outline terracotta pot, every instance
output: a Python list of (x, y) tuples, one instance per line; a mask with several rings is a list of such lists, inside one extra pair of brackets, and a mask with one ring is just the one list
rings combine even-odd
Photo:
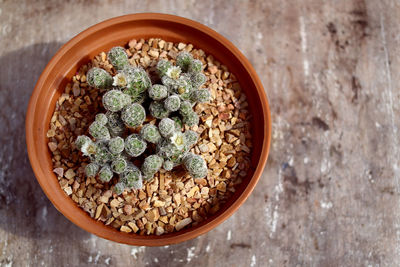
[[(35, 87), (29, 103), (26, 120), (26, 138), (29, 157), (35, 175), (44, 192), (57, 209), (71, 221), (83, 229), (96, 235), (109, 240), (132, 245), (157, 246), (172, 244), (188, 240), (205, 233), (220, 224), (237, 210), (244, 202), (253, 190), (261, 175), (268, 156), (271, 134), (271, 125), (270, 112), (266, 95), (259, 78), (250, 63), (234, 45), (218, 33), (197, 22), (180, 17), (171, 15), (148, 13), (123, 16), (104, 21), (82, 32), (63, 46), (50, 61), (41, 75)], [(55, 107), (55, 103), (69, 81), (81, 65), (86, 63), (101, 51), (107, 51), (112, 47), (118, 45), (125, 45), (130, 39), (160, 37), (167, 41), (190, 43), (212, 55), (219, 61), (226, 65), (236, 76), (247, 96), (252, 117), (253, 150), (250, 171), (234, 195), (220, 211), (199, 225), (177, 232), (160, 236), (142, 236), (130, 233), (124, 233), (93, 219), (67, 196), (61, 188), (53, 171), (51, 157), (48, 147), (46, 134), (49, 127), (49, 123)]]

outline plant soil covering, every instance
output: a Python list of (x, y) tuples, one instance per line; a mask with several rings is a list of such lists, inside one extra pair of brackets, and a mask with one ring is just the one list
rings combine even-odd
[[(122, 231), (146, 235), (170, 233), (200, 223), (219, 210), (235, 191), (235, 186), (241, 183), (249, 168), (252, 143), (248, 106), (245, 95), (235, 77), (225, 66), (200, 49), (194, 48), (192, 44), (174, 43), (154, 38), (147, 40), (132, 40), (125, 46), (131, 65), (140, 66), (147, 71), (153, 82), (157, 79), (156, 66), (159, 59), (166, 59), (174, 62), (179, 52), (186, 51), (202, 62), (207, 80), (203, 86), (211, 91), (211, 101), (207, 103), (199, 103), (193, 108), (200, 118), (199, 124), (191, 127), (185, 125), (185, 130), (193, 130), (199, 134), (199, 140), (191, 151), (203, 157), (207, 164), (209, 174), (204, 178), (192, 178), (181, 166), (166, 172), (163, 168), (154, 175), (154, 179), (144, 183), (142, 189), (126, 190), (118, 196), (114, 191), (114, 187), (118, 180), (117, 175), (108, 183), (100, 181), (98, 177), (86, 177), (85, 168), (89, 161), (76, 147), (75, 142), (78, 135), (88, 135), (89, 126), (95, 119), (96, 113), (104, 112), (102, 97), (106, 90), (89, 87), (86, 79), (87, 71), (93, 67), (101, 67), (114, 76), (117, 72), (110, 63), (105, 52), (101, 53), (86, 65), (81, 66), (58, 100), (47, 133), (49, 150), (51, 151), (54, 170), (60, 185), (67, 195), (93, 218)], [(147, 114), (145, 122), (155, 124), (156, 119)], [(139, 133), (140, 128), (131, 129), (132, 133)]]

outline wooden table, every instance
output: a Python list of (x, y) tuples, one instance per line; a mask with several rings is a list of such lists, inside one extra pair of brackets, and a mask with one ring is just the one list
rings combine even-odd
[[(318, 0), (296, 1), (271, 0), (263, 1), (113, 1), (94, 4), (87, 1), (68, 2), (56, 1), (26, 1), (0, 1), (0, 256), (0, 265), (5, 266), (148, 266), (293, 266), (399, 266), (400, 262), (400, 172), (399, 128), (400, 124), (400, 2), (387, 0)], [(230, 39), (250, 59), (261, 78), (269, 97), (273, 116), (273, 138), (270, 156), (262, 178), (252, 195), (237, 213), (216, 229), (194, 240), (172, 246), (156, 248), (133, 247), (114, 243), (98, 238), (76, 227), (61, 215), (46, 198), (35, 179), (28, 161), (24, 137), (24, 117), (29, 97), (36, 81), (48, 61), (60, 46), (72, 37), (89, 26), (108, 18), (124, 14), (145, 11), (170, 13), (194, 19), (211, 27)]]

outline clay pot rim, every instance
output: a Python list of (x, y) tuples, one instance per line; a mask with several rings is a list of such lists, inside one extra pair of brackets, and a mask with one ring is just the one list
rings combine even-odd
[[(29, 159), (36, 178), (42, 189), (53, 204), (60, 212), (72, 222), (81, 228), (100, 237), (113, 241), (130, 245), (153, 246), (162, 246), (181, 242), (192, 239), (209, 231), (219, 225), (228, 218), (242, 205), (252, 192), (262, 174), (268, 156), (271, 139), (271, 116), (267, 98), (261, 82), (255, 71), (247, 59), (233, 44), (220, 34), (204, 25), (192, 20), (173, 15), (157, 13), (139, 13), (126, 15), (109, 19), (99, 23), (83, 31), (62, 46), (49, 62), (39, 78), (30, 99), (26, 115), (26, 140)], [(34, 123), (40, 93), (44, 90), (51, 90), (43, 85), (57, 63), (64, 54), (84, 39), (93, 34), (107, 27), (124, 22), (140, 20), (156, 20), (177, 23), (194, 28), (204, 33), (217, 41), (227, 48), (241, 63), (254, 83), (261, 103), (261, 107), (264, 115), (263, 123), (264, 134), (261, 154), (257, 166), (252, 177), (243, 192), (228, 208), (208, 222), (198, 227), (189, 228), (172, 234), (157, 236), (141, 236), (129, 233), (123, 233), (108, 226), (89, 217), (90, 221), (81, 221), (71, 212), (66, 212), (62, 205), (73, 205), (77, 206), (72, 200), (67, 203), (61, 203), (63, 199), (57, 199), (51, 188), (46, 187), (45, 181), (49, 175), (55, 176), (52, 170), (44, 170), (39, 162), (40, 155), (36, 149), (35, 142), (42, 142), (39, 140), (35, 140), (33, 132), (36, 130)], [(47, 129), (39, 129), (39, 130), (47, 132)], [(60, 186), (58, 189), (64, 193)], [(46, 143), (40, 145), (48, 146)]]

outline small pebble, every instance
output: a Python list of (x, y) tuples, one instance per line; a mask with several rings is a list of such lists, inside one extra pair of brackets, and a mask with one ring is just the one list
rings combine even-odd
[(179, 43), (178, 45), (178, 49), (181, 50), (183, 50), (186, 46), (187, 45), (183, 43)]
[(59, 167), (59, 168), (52, 169), (54, 170), (52, 171), (58, 175), (58, 177), (63, 177), (64, 171), (64, 169)]
[(76, 97), (80, 95), (81, 90), (78, 83), (74, 83), (72, 90), (73, 92), (74, 97)]
[(48, 146), (51, 152), (52, 151), (53, 152), (57, 150), (57, 144), (54, 142), (50, 142), (49, 141)]
[(68, 169), (64, 175), (67, 179), (70, 179), (74, 178), (76, 174), (75, 173), (73, 169)]

